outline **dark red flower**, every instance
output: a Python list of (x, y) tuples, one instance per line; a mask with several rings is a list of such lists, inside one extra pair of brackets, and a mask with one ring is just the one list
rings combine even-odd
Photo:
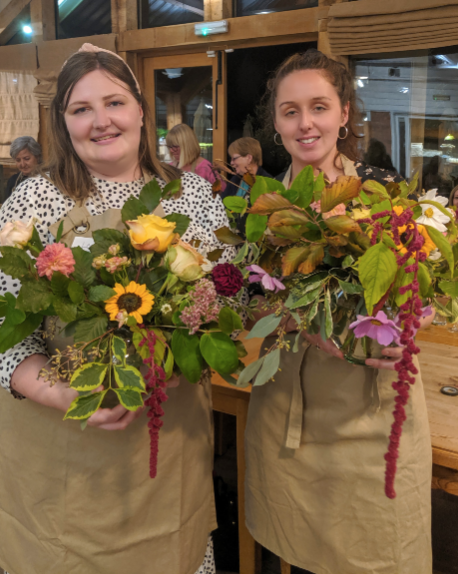
[(243, 285), (243, 276), (240, 270), (235, 265), (227, 263), (216, 265), (212, 272), (212, 277), (216, 291), (219, 295), (231, 297), (237, 294)]

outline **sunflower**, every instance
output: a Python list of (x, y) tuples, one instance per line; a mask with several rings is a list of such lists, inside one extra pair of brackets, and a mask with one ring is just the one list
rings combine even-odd
[[(435, 243), (431, 239), (427, 231), (425, 226), (417, 223), (418, 232), (421, 234), (424, 239), (424, 242), (420, 252), (425, 252), (427, 257), (436, 247)], [(400, 226), (399, 229), (399, 234), (401, 243), (404, 243), (404, 235), (407, 229), (407, 226)], [(401, 215), (404, 210), (402, 206), (397, 205), (393, 207), (393, 209), (397, 215)], [(400, 254), (405, 254), (408, 250), (404, 247), (400, 247)]]
[(132, 280), (129, 285), (125, 287), (117, 283), (114, 287), (116, 294), (106, 301), (105, 308), (106, 312), (110, 315), (110, 320), (115, 321), (118, 314), (124, 311), (130, 316), (134, 317), (138, 323), (142, 323), (142, 317), (151, 311), (154, 301), (154, 296), (148, 292), (146, 285), (140, 285)]

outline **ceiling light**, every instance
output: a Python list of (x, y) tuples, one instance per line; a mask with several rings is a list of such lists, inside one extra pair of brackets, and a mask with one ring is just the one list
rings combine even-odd
[(357, 79), (357, 85), (362, 88), (363, 86), (364, 88), (364, 84), (362, 80), (361, 79)]
[(444, 139), (447, 141), (455, 140), (455, 138), (452, 134), (448, 134)]
[(400, 93), (404, 93), (405, 94), (409, 92), (409, 88), (407, 87), (402, 87), (399, 91)]
[(227, 33), (229, 28), (227, 20), (220, 20), (222, 21), (207, 22), (195, 24), (194, 31), (196, 36), (206, 36), (210, 35), (215, 34)]
[(32, 29), (30, 25), (24, 25), (22, 29), (25, 34), (32, 34)]

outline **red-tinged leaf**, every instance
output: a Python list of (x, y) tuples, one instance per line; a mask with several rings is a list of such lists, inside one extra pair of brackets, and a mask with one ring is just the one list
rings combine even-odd
[(287, 226), (302, 225), (306, 224), (310, 221), (308, 217), (304, 214), (295, 210), (291, 209), (287, 210), (283, 210), (273, 213), (270, 217), (268, 221), (268, 227), (276, 227)]
[(246, 172), (243, 177), (242, 179), (250, 188), (255, 184), (256, 180), (255, 176), (248, 172)]
[(301, 263), (310, 255), (310, 249), (309, 245), (304, 247), (295, 247), (287, 251), (284, 255), (282, 261), (282, 273), (285, 277), (295, 272)]
[(271, 245), (279, 247), (291, 245), (293, 241), (288, 239), (275, 236), (271, 235), (269, 235), (265, 237), (267, 240)]
[(343, 257), (348, 254), (344, 251), (341, 251), (338, 247), (330, 246), (329, 249), (329, 253), (332, 257), (339, 258)]
[(218, 178), (213, 182), (212, 187), (212, 191), (213, 199), (217, 199), (216, 198), (222, 191), (222, 181)]
[(276, 236), (292, 240), (296, 240), (300, 238), (305, 231), (307, 230), (307, 226), (301, 226), (298, 228), (291, 226), (284, 226), (277, 228), (273, 228)]
[(345, 215), (338, 215), (329, 218), (324, 221), (325, 225), (330, 229), (335, 232), (339, 234), (344, 234), (352, 232), (361, 232), (361, 228), (357, 222), (351, 218)]
[(342, 235), (338, 235), (336, 236), (326, 237), (327, 243), (333, 246), (344, 246), (348, 244), (348, 239)]
[(313, 272), (316, 268), (322, 261), (324, 257), (324, 249), (322, 245), (312, 245), (310, 248), (310, 253), (306, 260), (302, 262), (299, 266), (298, 271), (303, 274), (307, 275)]
[(269, 215), (274, 212), (292, 207), (291, 202), (281, 195), (277, 193), (267, 193), (258, 197), (254, 204), (250, 209), (249, 212), (261, 215)]
[(233, 232), (227, 227), (223, 227), (218, 229), (214, 232), (217, 237), (222, 243), (232, 245), (239, 245), (245, 241), (238, 235)]
[(345, 203), (358, 196), (362, 185), (360, 177), (348, 176), (339, 176), (335, 182), (323, 190), (321, 197), (321, 212), (324, 213), (328, 212), (341, 203)]

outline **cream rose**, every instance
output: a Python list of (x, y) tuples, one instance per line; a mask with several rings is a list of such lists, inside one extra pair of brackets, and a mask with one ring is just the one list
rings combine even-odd
[(132, 246), (136, 249), (142, 251), (155, 251), (161, 253), (165, 252), (171, 243), (175, 240), (177, 235), (174, 231), (176, 226), (176, 222), (171, 222), (152, 214), (139, 216), (136, 220), (126, 222), (129, 227), (129, 233)]
[(197, 252), (192, 246), (180, 240), (176, 245), (169, 247), (169, 248), (165, 256), (164, 262), (167, 268), (182, 281), (188, 282), (196, 280), (203, 276), (204, 272), (202, 266), (205, 262), (204, 257)]
[(36, 219), (32, 216), (27, 224), (20, 220), (6, 223), (6, 224), (0, 233), (0, 245), (22, 248), (28, 243), (32, 236), (34, 225)]

